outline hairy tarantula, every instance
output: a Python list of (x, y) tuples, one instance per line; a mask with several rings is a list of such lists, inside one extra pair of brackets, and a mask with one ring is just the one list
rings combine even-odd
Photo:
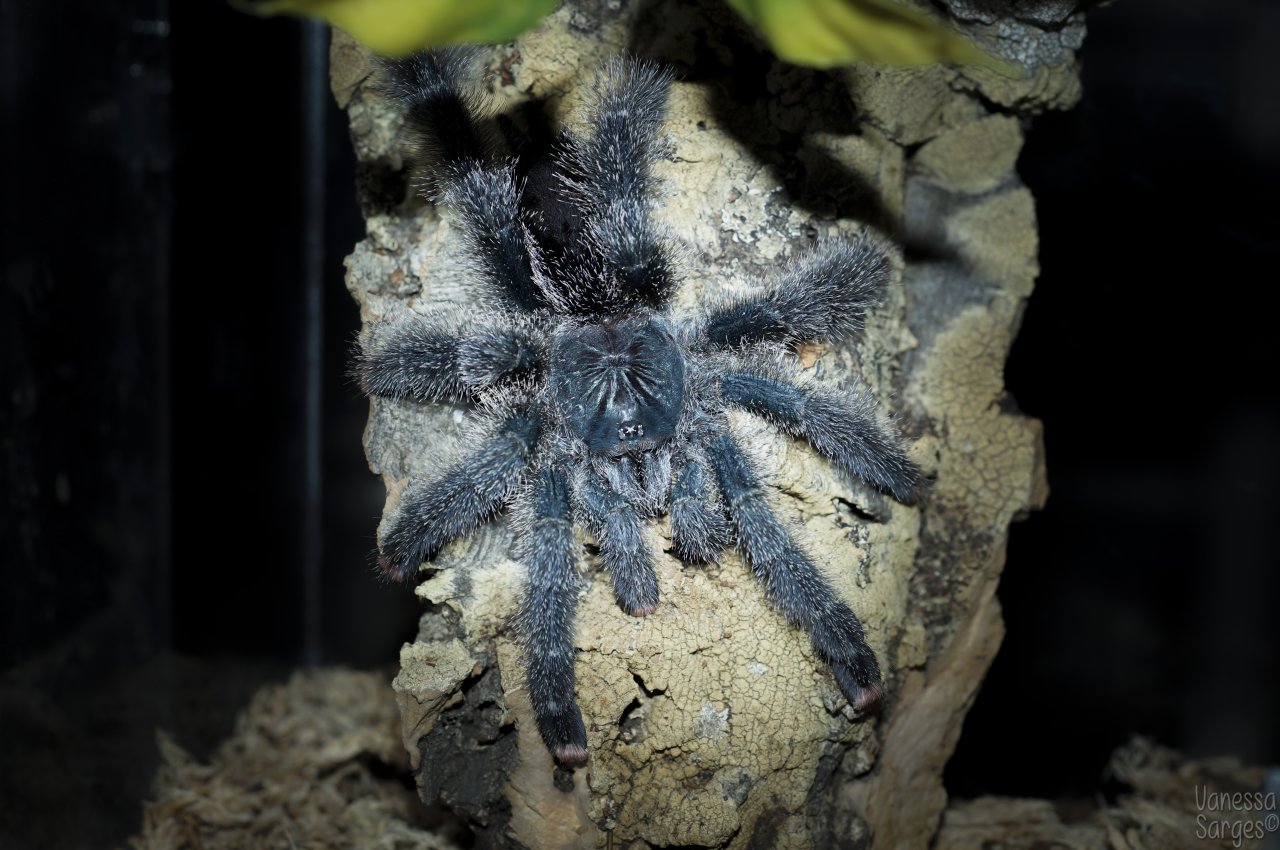
[(520, 557), (529, 570), (519, 616), (530, 697), (541, 735), (560, 763), (579, 766), (587, 759), (585, 727), (575, 699), (573, 624), (580, 587), (575, 521), (594, 535), (620, 607), (638, 617), (655, 611), (659, 589), (643, 531), (649, 518), (669, 514), (673, 550), (684, 563), (710, 563), (733, 542), (786, 618), (806, 631), (852, 705), (863, 709), (880, 697), (880, 670), (859, 621), (770, 508), (768, 491), (728, 427), (727, 408), (746, 410), (807, 441), (835, 465), (904, 503), (915, 500), (921, 473), (878, 420), (875, 403), (864, 391), (844, 392), (794, 381), (794, 344), (812, 340), (847, 342), (860, 332), (867, 309), (879, 301), (891, 273), (884, 250), (869, 238), (820, 243), (754, 297), (719, 303), (692, 317), (673, 312), (669, 304), (677, 284), (663, 236), (652, 219), (651, 167), (663, 148), (659, 136), (671, 74), (658, 66), (626, 57), (607, 63), (594, 83), (586, 133), (563, 132), (543, 157), (496, 158), (478, 124), (467, 52), (448, 49), (385, 62), (386, 91), (401, 104), (427, 170), (431, 197), (453, 209), (493, 312), (468, 318), (416, 317), (383, 324), (364, 337), (354, 368), (366, 393), (383, 398), (473, 403), (490, 413), (490, 434), (471, 454), (435, 479), (408, 483), (380, 541), (380, 567), (393, 579), (408, 580), (447, 544), (515, 504)]

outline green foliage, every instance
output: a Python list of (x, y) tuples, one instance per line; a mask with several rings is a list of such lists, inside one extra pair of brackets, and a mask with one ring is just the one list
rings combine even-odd
[[(795, 64), (823, 68), (847, 65), (860, 60), (899, 66), (945, 62), (977, 64), (1008, 75), (1014, 73), (1010, 66), (979, 49), (940, 20), (902, 4), (899, 0), (726, 0), (739, 13), (760, 32), (780, 57)], [(536, 24), (557, 5), (558, 0), (255, 0), (231, 0), (239, 9), (261, 16), (288, 14), (317, 17), (339, 27), (376, 52), (387, 56), (402, 56), (419, 49), (463, 43), (497, 43), (513, 39)]]
[(465, 43), (497, 43), (511, 40), (536, 24), (557, 5), (558, 0), (262, 0), (255, 2), (231, 0), (237, 7), (250, 13), (263, 16), (287, 14), (315, 17), (339, 27), (375, 52), (389, 56), (402, 56), (419, 49)]
[(978, 64), (1006, 74), (1012, 72), (1007, 64), (990, 56), (937, 19), (892, 0), (728, 0), (729, 4), (762, 33), (778, 56), (795, 64), (823, 68), (847, 65), (859, 60), (901, 66), (946, 62)]

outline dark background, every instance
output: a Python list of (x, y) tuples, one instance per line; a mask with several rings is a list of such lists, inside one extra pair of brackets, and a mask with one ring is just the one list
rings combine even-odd
[[(237, 15), (222, 3), (106, 0), (71, 13), (53, 3), (0, 0), (0, 231), (3, 285), (0, 289), (0, 482), (0, 550), (4, 587), (0, 621), (0, 847), (100, 847), (135, 831), (155, 762), (153, 728), (161, 726), (201, 757), (229, 731), (234, 714), (256, 687), (307, 663), (387, 666), (415, 627), (413, 594), (375, 580), (368, 559), (384, 492), (358, 448), (368, 406), (344, 379), (345, 356), (359, 320), (342, 283), (342, 257), (362, 235), (344, 118), (328, 97), (314, 29)], [(1195, 754), (1232, 753), (1259, 764), (1280, 762), (1277, 541), (1280, 405), (1271, 295), (1277, 279), (1280, 12), (1273, 3), (1130, 0), (1091, 11), (1084, 57), (1085, 100), (1075, 111), (1038, 117), (1018, 167), (1037, 198), (1043, 271), (1006, 373), (1018, 406), (1045, 422), (1052, 496), (1046, 511), (1013, 528), (1001, 595), (1009, 632), (947, 773), (952, 792), (1091, 797), (1110, 751), (1136, 731)]]
[(1045, 511), (1012, 528), (1005, 574), (999, 587), (1008, 633), (966, 725), (946, 778), (953, 794), (1091, 795), (1110, 750), (1136, 732), (1196, 755), (1234, 753), (1257, 765), (1280, 763), (1280, 360), (1273, 299), (1280, 271), (1280, 7), (1276, 2), (1124, 1), (1090, 11), (1083, 57), (1084, 100), (1075, 110), (1036, 118), (1018, 169), (1037, 199), (1042, 271), (1006, 368), (1007, 388), (1022, 410), (1043, 420), (1051, 495)]

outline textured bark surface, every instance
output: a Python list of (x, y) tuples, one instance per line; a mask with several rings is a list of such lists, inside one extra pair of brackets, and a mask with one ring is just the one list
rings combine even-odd
[[(617, 609), (606, 576), (584, 558), (589, 585), (578, 614), (578, 696), (588, 728), (591, 765), (572, 774), (557, 771), (535, 732), (510, 624), (523, 574), (502, 521), (448, 547), (418, 591), (428, 606), (418, 641), (404, 648), (397, 685), (405, 738), (424, 796), (468, 818), (483, 847), (926, 847), (947, 804), (941, 773), (1003, 632), (995, 593), (1010, 522), (1045, 498), (1039, 423), (1019, 415), (1002, 387), (1003, 364), (1037, 272), (1034, 207), (1014, 170), (1027, 115), (1073, 103), (1079, 91), (1073, 53), (1084, 33), (1072, 3), (1019, 3), (1021, 19), (996, 17), (994, 3), (953, 1), (952, 13), (980, 42), (1027, 69), (1022, 80), (949, 68), (810, 71), (775, 62), (720, 4), (615, 1), (608, 4), (568, 3), (516, 45), (494, 48), (489, 84), (500, 109), (534, 101), (558, 122), (569, 121), (598, 62), (624, 49), (670, 63), (678, 69), (667, 124), (675, 155), (659, 169), (666, 193), (661, 216), (685, 252), (679, 305), (692, 310), (712, 293), (749, 291), (818, 237), (875, 228), (903, 250), (892, 292), (853, 351), (809, 346), (803, 361), (821, 380), (857, 379), (873, 389), (898, 422), (912, 456), (937, 483), (921, 507), (903, 507), (843, 478), (806, 446), (743, 414), (732, 424), (779, 488), (774, 502), (862, 620), (885, 671), (888, 694), (880, 717), (856, 721), (806, 636), (788, 626), (736, 555), (711, 568), (684, 567), (669, 555), (665, 521), (649, 530), (663, 600), (654, 616), (635, 620)], [(350, 114), (368, 235), (348, 260), (348, 285), (367, 322), (406, 310), (465, 309), (472, 301), (447, 213), (411, 197), (397, 117), (372, 87), (369, 57), (339, 34), (333, 46), (334, 94)], [(410, 477), (437, 475), (469, 440), (467, 409), (374, 402), (365, 441), (370, 464), (387, 481), (389, 509)]]

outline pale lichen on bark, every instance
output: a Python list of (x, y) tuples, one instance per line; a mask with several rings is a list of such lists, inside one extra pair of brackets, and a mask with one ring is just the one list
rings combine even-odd
[[(1003, 29), (978, 3), (957, 3), (959, 16), (978, 38), (1028, 69), (1020, 81), (951, 68), (804, 71), (767, 58), (731, 15), (719, 6), (665, 2), (568, 3), (517, 44), (494, 48), (489, 84), (500, 109), (533, 99), (560, 121), (569, 119), (599, 61), (626, 48), (677, 67), (666, 127), (675, 155), (658, 168), (664, 191), (661, 215), (683, 252), (680, 308), (693, 309), (712, 293), (745, 292), (816, 238), (872, 227), (905, 250), (889, 295), (853, 351), (818, 345), (804, 351), (804, 362), (820, 380), (864, 382), (893, 412), (912, 456), (937, 482), (920, 508), (901, 506), (843, 478), (807, 447), (742, 414), (733, 423), (779, 488), (776, 504), (864, 623), (887, 676), (888, 696), (881, 717), (856, 721), (804, 635), (788, 626), (736, 555), (711, 568), (686, 567), (670, 556), (665, 522), (650, 528), (663, 602), (653, 616), (635, 620), (616, 607), (606, 577), (584, 559), (589, 585), (578, 615), (578, 695), (589, 732), (591, 764), (571, 775), (556, 771), (534, 728), (510, 622), (524, 571), (510, 558), (510, 534), (501, 521), (447, 548), (418, 592), (432, 607), (419, 642), (405, 647), (397, 684), (407, 745), (424, 789), (439, 789), (448, 764), (483, 755), (492, 781), (467, 798), (456, 788), (447, 799), (492, 846), (926, 847), (947, 802), (940, 775), (1002, 632), (995, 592), (1009, 522), (1045, 498), (1039, 424), (1016, 413), (1003, 391), (1003, 364), (1037, 272), (1034, 206), (1014, 170), (1027, 113), (1068, 105), (1078, 90), (1072, 52), (1083, 29), (1078, 13), (1045, 9), (1052, 26), (1027, 13)], [(368, 233), (348, 261), (348, 284), (367, 322), (402, 311), (465, 307), (471, 299), (448, 215), (408, 196), (395, 114), (372, 88), (370, 59), (340, 34), (334, 42), (334, 91), (350, 115)], [(366, 442), (370, 466), (387, 480), (391, 507), (408, 477), (435, 473), (463, 444), (471, 416), (464, 408), (374, 402)]]

